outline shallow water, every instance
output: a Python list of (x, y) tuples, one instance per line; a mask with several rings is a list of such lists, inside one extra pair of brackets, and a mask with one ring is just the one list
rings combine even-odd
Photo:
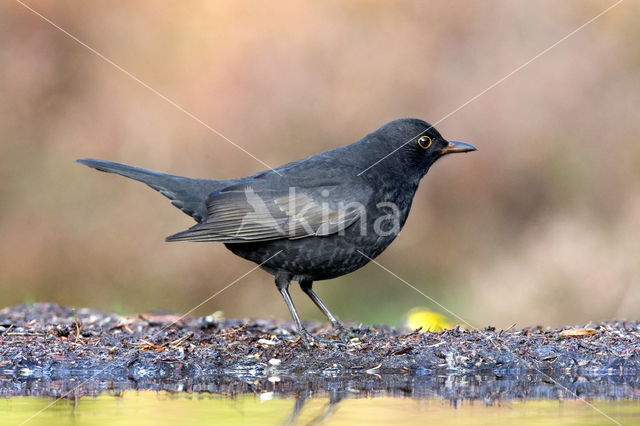
[(118, 394), (106, 393), (96, 397), (87, 397), (76, 400), (61, 400), (33, 417), (31, 417), (55, 400), (38, 397), (17, 397), (0, 400), (0, 418), (3, 424), (18, 424), (26, 421), (32, 425), (95, 425), (114, 424), (129, 425), (174, 424), (188, 425), (193, 424), (247, 425), (256, 424), (320, 424), (341, 425), (362, 424), (379, 425), (398, 424), (480, 425), (507, 424), (541, 425), (590, 425), (615, 424), (614, 420), (625, 425), (640, 424), (640, 400), (611, 401), (593, 400), (586, 402), (579, 400), (538, 400), (485, 403), (478, 401), (462, 401), (457, 404), (438, 398), (422, 399), (384, 396), (360, 398), (357, 392), (338, 400), (327, 395), (319, 395), (304, 399), (279, 396), (267, 391), (257, 395), (238, 395), (233, 398), (209, 394), (191, 394), (148, 391), (126, 391)]
[(435, 424), (439, 425), (548, 424), (561, 425), (640, 424), (640, 393), (637, 376), (610, 375), (587, 377), (568, 374), (546, 375), (521, 374), (498, 376), (494, 375), (377, 374), (375, 369), (367, 374), (321, 373), (315, 377), (288, 375), (255, 376), (248, 371), (238, 370), (235, 375), (203, 376), (184, 380), (132, 380), (117, 381), (101, 379), (91, 372), (55, 380), (0, 376), (0, 419), (0, 424), (22, 424), (45, 425), (68, 424), (80, 425), (125, 424), (137, 425), (156, 424), (328, 424)]

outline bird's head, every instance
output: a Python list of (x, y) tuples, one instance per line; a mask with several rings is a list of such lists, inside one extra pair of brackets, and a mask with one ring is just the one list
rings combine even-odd
[(432, 164), (440, 158), (449, 154), (473, 151), (477, 149), (472, 145), (467, 143), (455, 141), (449, 141), (443, 138), (437, 130), (428, 123), (419, 119), (398, 119), (386, 124), (365, 138), (369, 143), (372, 153), (378, 157), (371, 164), (365, 172), (382, 165), (388, 169), (398, 170), (402, 173), (409, 174), (418, 178), (422, 178)]

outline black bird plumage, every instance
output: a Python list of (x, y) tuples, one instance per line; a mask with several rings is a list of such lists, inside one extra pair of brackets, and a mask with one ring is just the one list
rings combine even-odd
[(292, 280), (298, 281), (305, 292), (323, 312), (334, 326), (342, 327), (311, 288), (314, 281), (333, 278), (355, 271), (380, 254), (395, 238), (407, 219), (418, 184), (436, 160), (449, 153), (473, 151), (475, 147), (466, 143), (446, 141), (430, 124), (418, 119), (398, 119), (385, 125), (354, 143), (308, 157), (246, 177), (228, 180), (198, 179), (176, 176), (104, 160), (83, 159), (78, 162), (102, 171), (114, 173), (145, 183), (170, 199), (172, 204), (199, 222), (190, 229), (167, 237), (167, 241), (206, 241), (223, 242), (234, 254), (259, 264), (265, 270), (274, 275), (277, 287), (284, 298), (305, 342), (309, 339), (289, 295), (288, 286)]

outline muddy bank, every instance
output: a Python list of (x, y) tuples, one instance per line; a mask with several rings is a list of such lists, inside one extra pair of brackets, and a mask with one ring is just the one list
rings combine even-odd
[(322, 324), (309, 324), (309, 330), (317, 336), (318, 346), (308, 351), (298, 340), (290, 323), (267, 320), (246, 321), (226, 319), (149, 315), (123, 316), (86, 309), (75, 310), (52, 304), (33, 304), (0, 309), (0, 395), (78, 396), (129, 389), (161, 389), (173, 391), (208, 392), (228, 394), (269, 391), (281, 393), (317, 392), (386, 393), (418, 397), (442, 396), (449, 399), (560, 398), (582, 397), (623, 398), (635, 397), (640, 391), (640, 323), (615, 321), (589, 325), (590, 331), (572, 337), (563, 329), (524, 328), (504, 331), (492, 329), (415, 333), (387, 327), (348, 327), (348, 335), (337, 336)]

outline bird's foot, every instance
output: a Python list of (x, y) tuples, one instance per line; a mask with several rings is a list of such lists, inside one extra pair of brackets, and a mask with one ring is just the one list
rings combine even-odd
[[(342, 336), (337, 334), (328, 336), (324, 335), (320, 336), (315, 336), (311, 334), (305, 329), (299, 332), (299, 337), (297, 341), (301, 343), (307, 350), (311, 350), (315, 348), (319, 348), (319, 349), (331, 347), (344, 346), (346, 342)], [(334, 338), (339, 335), (338, 339)]]
[(307, 330), (303, 328), (298, 331), (299, 336), (299, 340), (307, 350), (311, 350), (315, 345), (316, 347), (320, 346), (318, 342)]
[(350, 342), (352, 337), (354, 337), (350, 330), (346, 328), (343, 324), (338, 321), (332, 321), (331, 324), (333, 328), (334, 333), (333, 335), (343, 342), (348, 343)]
[(349, 330), (340, 322), (336, 320), (331, 322), (332, 327), (334, 328), (337, 333), (342, 334), (348, 334), (349, 332)]
[(352, 338), (355, 337), (351, 331), (345, 327), (340, 322), (336, 321), (331, 323), (333, 330), (327, 334), (323, 333), (319, 336), (314, 336), (305, 329), (299, 330), (297, 342), (301, 342), (304, 347), (309, 350), (314, 348), (339, 347), (343, 347), (350, 343)]
[[(307, 335), (307, 339), (311, 341), (311, 345), (321, 348), (345, 348), (350, 343), (352, 338), (355, 337), (350, 331), (337, 321), (331, 323), (331, 329), (328, 327), (319, 331), (317, 335), (313, 336)], [(303, 340), (302, 333), (300, 340)]]

